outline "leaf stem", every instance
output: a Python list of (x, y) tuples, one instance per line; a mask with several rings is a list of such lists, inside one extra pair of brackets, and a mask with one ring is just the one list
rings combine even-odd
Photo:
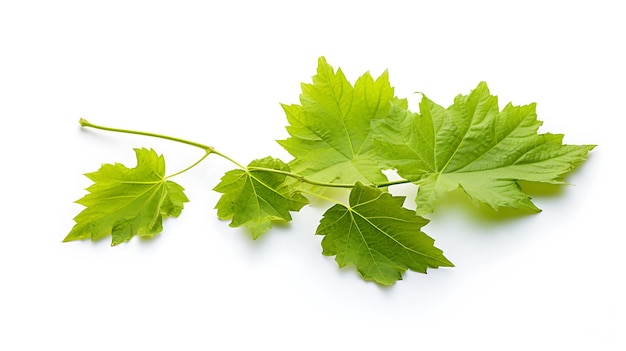
[[(279, 170), (269, 168), (259, 167), (241, 167), (243, 168), (252, 171), (270, 172), (283, 175), (294, 178), (302, 182), (307, 183), (313, 185), (332, 188), (346, 188), (350, 189), (354, 187), (354, 184), (342, 183), (332, 183), (316, 181), (295, 173)], [(410, 183), (410, 180), (403, 179), (399, 180), (376, 184), (372, 183), (371, 186), (379, 188), (395, 185), (402, 184)]]
[(209, 146), (199, 143), (183, 139), (164, 135), (161, 134), (139, 131), (107, 127), (94, 124), (82, 118), (79, 121), (80, 125), (84, 127), (89, 127), (102, 130), (123, 133), (154, 137), (157, 138), (164, 139), (181, 143), (197, 147), (207, 151), (208, 154), (216, 152), (213, 147)]
[(329, 202), (344, 206), (344, 207), (349, 208), (349, 206), (336, 199), (322, 195), (322, 194), (310, 191), (305, 189), (301, 189), (300, 192)]
[[(194, 167), (201, 162), (211, 154), (215, 154), (229, 161), (241, 169), (248, 171), (271, 172), (271, 173), (280, 174), (296, 179), (299, 181), (313, 185), (331, 188), (345, 188), (350, 189), (354, 187), (354, 184), (340, 183), (332, 183), (313, 180), (299, 174), (275, 169), (260, 167), (248, 167), (244, 166), (228, 156), (216, 150), (212, 147), (207, 145), (187, 140), (160, 134), (133, 130), (107, 127), (91, 123), (85, 119), (81, 118), (79, 122), (82, 127), (88, 127), (108, 131), (131, 134), (153, 137), (177, 142), (200, 148), (204, 150), (205, 154), (197, 161), (188, 167), (165, 178), (170, 178), (185, 172)], [(370, 185), (379, 188), (400, 184), (410, 183), (410, 180), (403, 179), (401, 180), (392, 181), (376, 184), (368, 184)]]
[(213, 153), (229, 161), (238, 167), (244, 170), (246, 170), (249, 168), (242, 165), (233, 159), (222, 153), (214, 149), (213, 148), (212, 153)]
[(164, 178), (167, 179), (176, 176), (185, 172), (191, 169), (200, 163), (212, 153), (210, 150), (205, 150), (205, 153), (201, 158), (191, 165), (182, 170), (167, 176)]

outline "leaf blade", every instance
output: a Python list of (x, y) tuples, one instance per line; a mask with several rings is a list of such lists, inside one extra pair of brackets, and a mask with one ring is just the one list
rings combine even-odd
[(162, 231), (162, 220), (168, 217), (179, 217), (184, 207), (184, 203), (189, 201), (180, 185), (165, 178), (165, 162), (163, 156), (157, 155), (153, 149), (135, 149), (137, 164), (134, 168), (128, 168), (122, 164), (104, 164), (98, 171), (85, 174), (94, 183), (86, 189), (89, 193), (75, 202), (87, 207), (74, 218), (76, 223), (68, 235), (64, 238), (63, 242), (88, 239), (95, 241), (111, 235), (112, 239), (112, 246), (128, 241), (135, 235), (147, 238), (153, 237)]
[(404, 198), (394, 196), (358, 182), (351, 192), (349, 206), (337, 204), (326, 211), (315, 234), (323, 235), (322, 246), (324, 255), (334, 256), (340, 268), (353, 263), (364, 279), (373, 281), (383, 285), (391, 285), (402, 278), (402, 274), (408, 269), (425, 274), (427, 269), (453, 265), (434, 244), (434, 240), (420, 230), (428, 221), (402, 206)]
[(390, 102), (394, 97), (394, 90), (390, 85), (387, 71), (375, 79), (368, 73), (363, 74), (352, 86), (340, 69), (335, 70), (322, 56), (318, 62), (318, 68), (312, 84), (302, 84), (302, 93), (300, 97), (300, 105), (283, 105), (289, 124), (287, 130), (291, 137), (277, 142), (295, 158), (289, 163), (292, 170), (313, 180), (322, 182), (352, 183), (360, 181), (370, 184), (384, 182), (388, 180), (373, 159), (373, 139), (370, 132), (370, 120), (385, 118), (390, 106)]
[[(433, 211), (437, 202), (448, 192), (461, 188), (475, 204), (484, 203), (496, 210), (501, 207), (522, 208), (539, 211), (528, 194), (524, 193), (519, 186), (518, 181), (526, 181), (557, 184), (561, 183), (564, 176), (582, 162), (595, 145), (563, 145), (562, 135), (537, 132), (542, 123), (537, 118), (535, 104), (520, 106), (507, 105), (500, 111), (497, 97), (490, 94), (487, 84), (482, 82), (468, 95), (458, 95), (452, 105), (446, 109), (436, 104), (424, 95), (420, 104), (420, 114), (412, 113), (397, 107), (388, 119), (373, 122), (372, 126), (380, 164), (384, 167), (396, 169), (399, 175), (419, 185), (416, 201), (418, 213), (424, 214)], [(413, 137), (420, 133), (427, 136), (421, 138)], [(430, 164), (424, 160), (434, 160)]]
[(223, 220), (231, 220), (230, 227), (245, 226), (255, 239), (271, 228), (273, 221), (286, 222), (292, 220), (290, 212), (299, 210), (308, 203), (308, 199), (298, 192), (293, 185), (288, 183), (285, 175), (266, 171), (259, 171), (258, 169), (271, 169), (284, 172), (289, 172), (289, 166), (278, 159), (268, 157), (251, 162), (246, 169), (240, 169), (232, 170), (226, 173), (214, 190), (222, 194), (215, 207), (218, 212), (218, 217)]

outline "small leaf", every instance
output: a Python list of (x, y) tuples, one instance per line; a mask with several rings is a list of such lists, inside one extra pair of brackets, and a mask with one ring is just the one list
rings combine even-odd
[(287, 183), (285, 175), (259, 170), (257, 168), (267, 168), (281, 171), (289, 172), (289, 166), (280, 160), (270, 157), (266, 157), (251, 162), (245, 170), (238, 169), (229, 171), (222, 177), (221, 181), (213, 190), (223, 194), (215, 207), (218, 211), (218, 217), (223, 220), (232, 219), (230, 226), (234, 227), (245, 226), (255, 239), (271, 228), (273, 221), (286, 222), (291, 220), (290, 211), (298, 211), (309, 202), (303, 195), (296, 191), (294, 186)]
[(557, 184), (562, 183), (564, 175), (581, 163), (594, 145), (562, 145), (563, 134), (537, 134), (542, 122), (538, 121), (534, 104), (523, 106), (506, 105), (503, 110), (499, 110), (497, 97), (490, 94), (487, 85), (483, 82), (467, 96), (460, 95), (455, 98), (454, 104), (446, 109), (436, 104), (424, 96), (420, 104), (420, 114), (410, 112), (402, 106), (394, 105), (387, 120), (373, 121), (372, 126), (379, 162), (383, 167), (396, 169), (399, 175), (418, 184), (417, 212), (421, 214), (431, 212), (439, 200), (448, 192), (462, 188), (474, 203), (485, 203), (494, 209), (501, 207), (526, 208), (535, 211), (539, 210), (532, 202), (529, 195), (522, 191), (517, 181), (524, 181)]
[(151, 238), (162, 231), (162, 220), (170, 216), (177, 217), (181, 213), (184, 203), (189, 201), (185, 195), (181, 186), (165, 179), (165, 165), (164, 158), (156, 154), (154, 150), (142, 148), (135, 150), (138, 165), (134, 168), (128, 168), (122, 164), (105, 164), (97, 171), (85, 175), (95, 183), (86, 189), (90, 192), (76, 202), (87, 207), (74, 219), (76, 224), (63, 241), (69, 241), (86, 239), (97, 240), (111, 234), (113, 246), (129, 240), (135, 235)]
[(444, 257), (442, 251), (434, 246), (434, 240), (420, 230), (429, 221), (418, 216), (412, 211), (403, 207), (404, 197), (395, 197), (378, 189), (366, 186), (358, 182), (350, 193), (349, 207), (339, 204), (335, 205), (325, 212), (316, 233), (325, 237), (322, 241), (323, 254), (330, 256), (335, 255), (340, 268), (353, 263), (364, 278), (385, 285), (390, 285), (401, 279), (404, 272), (408, 269), (417, 272), (426, 273), (427, 268), (452, 267), (452, 263)]

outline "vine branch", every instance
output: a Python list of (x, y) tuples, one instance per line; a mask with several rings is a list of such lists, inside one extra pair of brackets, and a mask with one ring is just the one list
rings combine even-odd
[[(87, 127), (102, 130), (114, 132), (138, 135), (164, 139), (192, 146), (202, 149), (206, 152), (200, 159), (188, 167), (166, 177), (170, 178), (183, 173), (191, 169), (203, 161), (211, 154), (215, 154), (229, 161), (246, 172), (267, 172), (284, 175), (305, 183), (312, 185), (333, 188), (344, 188), (349, 189), (354, 188), (355, 184), (333, 183), (316, 181), (299, 174), (291, 172), (268, 168), (260, 167), (246, 167), (228, 156), (218, 151), (213, 147), (200, 143), (156, 133), (108, 127), (91, 123), (85, 119), (81, 118), (79, 122), (82, 127)], [(394, 185), (410, 183), (410, 180), (404, 179), (400, 180), (374, 184), (368, 184), (374, 187), (381, 188)]]

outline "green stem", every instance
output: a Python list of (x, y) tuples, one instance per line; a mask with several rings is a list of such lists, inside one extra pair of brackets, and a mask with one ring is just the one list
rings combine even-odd
[(123, 133), (139, 135), (154, 137), (164, 139), (181, 143), (197, 147), (202, 149), (210, 153), (214, 153), (213, 147), (198, 143), (179, 138), (172, 137), (160, 134), (139, 131), (123, 129), (106, 127), (98, 125), (93, 124), (86, 120), (81, 118), (79, 121), (80, 125), (84, 127), (89, 127), (102, 130)]
[[(322, 182), (309, 179), (304, 176), (295, 173), (279, 170), (269, 168), (259, 167), (241, 167), (251, 171), (271, 172), (273, 173), (280, 174), (297, 179), (299, 181), (313, 185), (332, 188), (348, 188), (350, 189), (354, 187), (354, 184), (342, 183), (334, 183)], [(382, 183), (374, 184), (369, 184), (374, 187), (381, 188), (386, 187), (394, 185), (410, 183), (410, 180), (403, 179), (399, 180)]]
[(261, 167), (257, 167), (251, 166), (253, 167), (247, 167), (246, 169), (251, 172), (259, 171), (260, 172), (269, 172), (284, 175), (293, 178), (297, 179), (299, 181), (313, 185), (326, 187), (343, 188), (352, 188), (354, 184), (347, 184), (333, 183), (321, 182), (309, 179), (301, 175), (295, 173), (274, 169)]
[(242, 165), (233, 159), (222, 153), (217, 151), (218, 150), (214, 150), (211, 152), (229, 161), (238, 167), (242, 169), (247, 170), (248, 168)]
[[(211, 154), (215, 154), (229, 161), (238, 167), (246, 171), (252, 171), (269, 172), (277, 174), (281, 174), (298, 180), (305, 183), (317, 186), (332, 188), (346, 188), (350, 189), (354, 187), (354, 184), (331, 183), (316, 181), (295, 173), (275, 169), (259, 167), (248, 167), (244, 166), (233, 159), (209, 146), (199, 143), (183, 139), (155, 133), (146, 132), (124, 129), (107, 127), (94, 124), (86, 120), (81, 118), (79, 122), (81, 126), (93, 128), (108, 131), (131, 134), (153, 137), (178, 142), (203, 149), (205, 153), (198, 161), (186, 168), (166, 177), (169, 178), (185, 172), (194, 167), (201, 162)], [(411, 181), (403, 179), (399, 180), (376, 184), (369, 185), (379, 188), (400, 184), (410, 183)]]
[(206, 150), (205, 154), (198, 160), (194, 163), (186, 168), (182, 170), (165, 177), (165, 179), (167, 179), (176, 176), (185, 172), (191, 169), (200, 163), (212, 153), (211, 151), (207, 150)]
[(300, 191), (305, 194), (333, 203), (341, 205), (347, 208), (349, 208), (349, 206), (348, 205), (343, 203), (336, 199), (322, 195), (323, 194), (313, 192), (305, 189), (301, 189)]

